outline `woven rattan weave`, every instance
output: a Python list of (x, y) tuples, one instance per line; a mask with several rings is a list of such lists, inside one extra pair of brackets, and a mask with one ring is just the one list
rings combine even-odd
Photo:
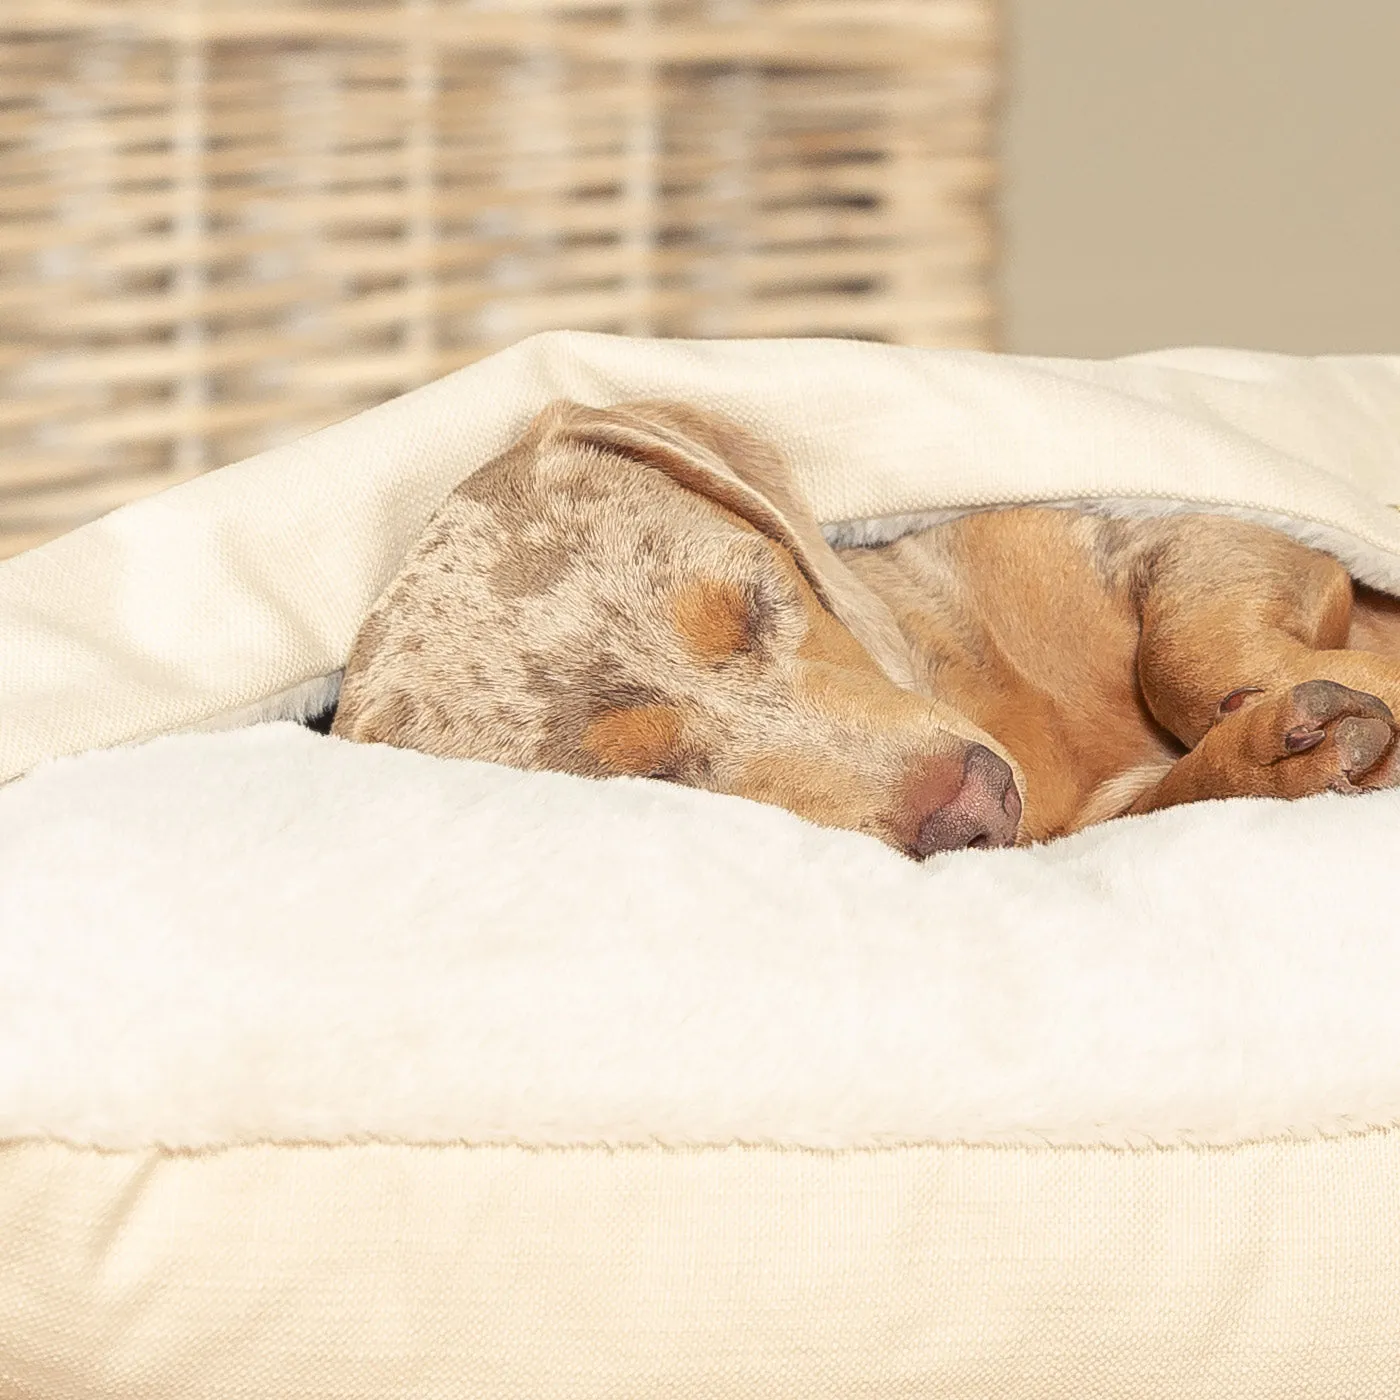
[(13, 553), (133, 498), (353, 413), (540, 329), (566, 327), (666, 336), (845, 335), (928, 345), (983, 346), (989, 340), (989, 120), (996, 63), (992, 0), (164, 0), (4, 0), (0, 7), (0, 554)]

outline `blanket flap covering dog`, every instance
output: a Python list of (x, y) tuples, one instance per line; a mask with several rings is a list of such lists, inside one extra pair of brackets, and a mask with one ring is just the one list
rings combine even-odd
[(1400, 593), (1400, 356), (1301, 358), (1231, 351), (1181, 350), (1100, 362), (1024, 358), (831, 341), (653, 341), (564, 332), (540, 335), (351, 420), (148, 498), (0, 566), (0, 782), (49, 758), (187, 729), (232, 727), (253, 718), (303, 717), (327, 705), (361, 620), (436, 507), (455, 484), (506, 448), (541, 407), (560, 397), (598, 406), (655, 396), (683, 400), (727, 414), (783, 449), (829, 536), (844, 543), (882, 542), (950, 513), (1029, 503), (1068, 503), (1126, 515), (1206, 507), (1264, 522), (1336, 555), (1363, 583)]

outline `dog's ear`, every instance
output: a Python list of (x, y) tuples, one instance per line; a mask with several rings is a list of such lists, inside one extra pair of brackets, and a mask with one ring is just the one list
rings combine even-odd
[(913, 680), (908, 648), (890, 610), (846, 568), (825, 539), (792, 474), (777, 449), (726, 417), (679, 403), (649, 400), (600, 410), (560, 400), (537, 419), (541, 447), (547, 442), (576, 446), (641, 463), (664, 473), (676, 484), (714, 500), (787, 549), (825, 606), (844, 624), (897, 685), (912, 689)]

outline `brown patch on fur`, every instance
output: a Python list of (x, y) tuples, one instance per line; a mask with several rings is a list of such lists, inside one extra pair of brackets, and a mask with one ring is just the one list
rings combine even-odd
[(535, 542), (517, 539), (501, 542), (500, 555), (488, 570), (489, 581), (502, 597), (513, 599), (546, 593), (560, 580), (569, 565), (570, 552), (561, 542)]
[(752, 649), (754, 620), (749, 603), (742, 591), (733, 584), (718, 579), (702, 579), (685, 587), (674, 597), (672, 609), (676, 629), (691, 651), (704, 662), (714, 664)]
[(656, 776), (664, 774), (676, 756), (683, 728), (680, 714), (670, 706), (644, 706), (610, 711), (592, 722), (583, 735), (583, 747), (600, 760), (613, 774), (638, 776)]
[(586, 666), (562, 669), (548, 657), (528, 652), (521, 660), (526, 693), (545, 703), (533, 760), (538, 767), (590, 776), (605, 776), (612, 770), (585, 741), (589, 728), (612, 713), (667, 708), (669, 698), (654, 686), (628, 679), (621, 659), (607, 650), (590, 659)]

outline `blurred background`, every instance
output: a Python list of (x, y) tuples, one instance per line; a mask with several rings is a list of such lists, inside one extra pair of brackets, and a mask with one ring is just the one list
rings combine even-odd
[(331, 423), (545, 328), (670, 336), (853, 336), (914, 345), (1099, 356), (1182, 343), (1221, 343), (1297, 352), (1400, 351), (1400, 83), (1400, 4), (1386, 0), (783, 0), (0, 0), (0, 556), (32, 546), (128, 500)]

